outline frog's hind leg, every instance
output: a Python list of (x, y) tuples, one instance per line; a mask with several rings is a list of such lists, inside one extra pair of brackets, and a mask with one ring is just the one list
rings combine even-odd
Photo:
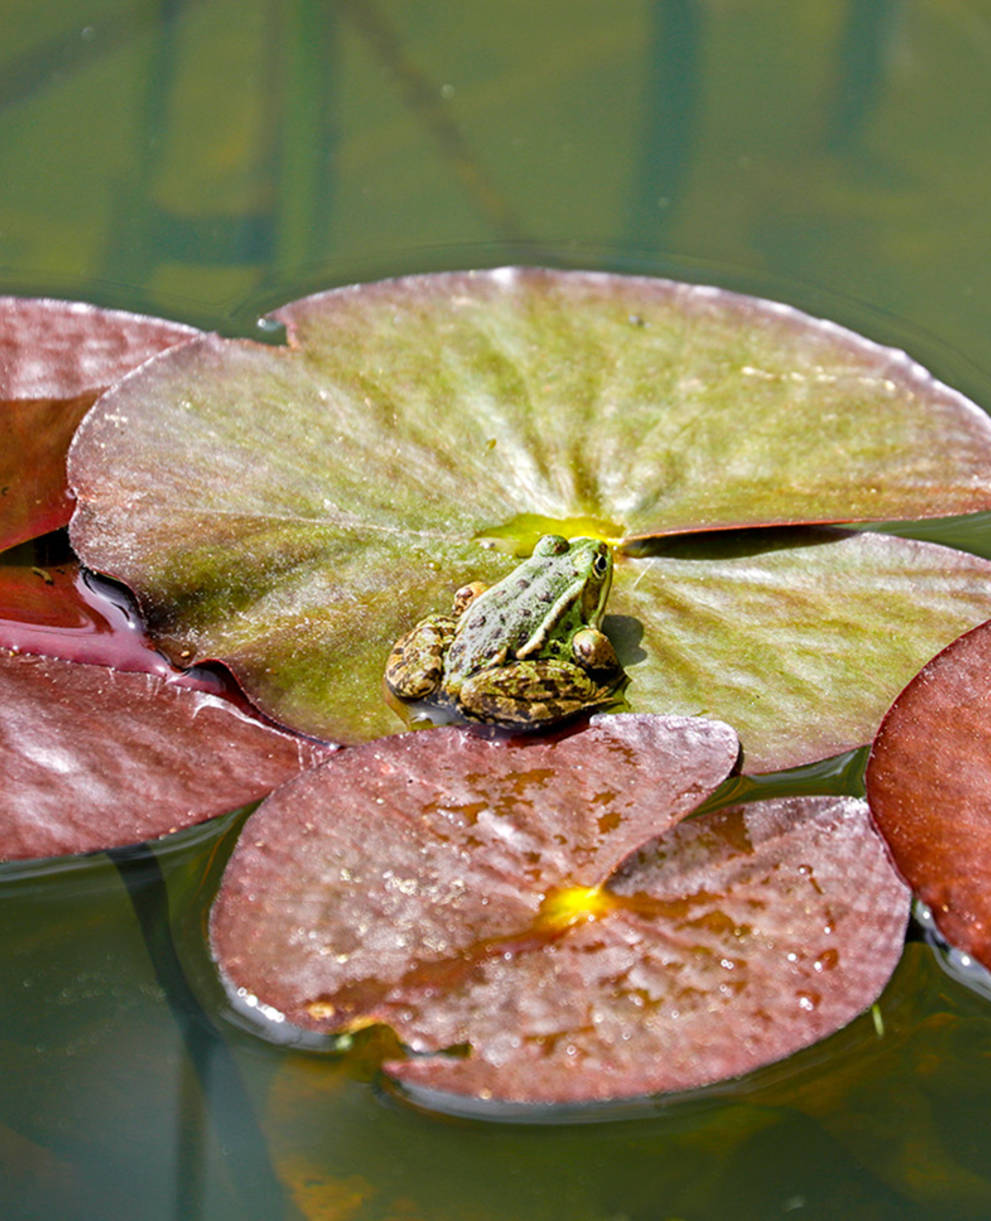
[(476, 720), (522, 729), (539, 729), (564, 720), (608, 702), (612, 696), (611, 689), (603, 686), (579, 668), (551, 659), (518, 662), (478, 672), (463, 682), (458, 695), (458, 705), (464, 714)]
[(419, 700), (431, 696), (440, 686), (444, 671), (444, 659), (455, 633), (456, 619), (451, 616), (433, 614), (424, 619), (395, 643), (386, 664), (385, 675), (386, 682), (395, 695), (404, 700)]

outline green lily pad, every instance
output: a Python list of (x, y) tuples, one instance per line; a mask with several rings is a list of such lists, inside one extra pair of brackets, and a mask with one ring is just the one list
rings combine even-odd
[(103, 390), (159, 351), (192, 338), (198, 332), (180, 324), (75, 302), (0, 296), (0, 423), (5, 441), (0, 458), (0, 550), (67, 524), (73, 507), (66, 488), (65, 462), (69, 443), (81, 418)]
[(269, 1023), (273, 1036), (290, 1039), (284, 1024), (331, 1034), (386, 1023), (416, 1056), (387, 1064), (385, 1071), (433, 1107), (438, 1093), (530, 1104), (592, 1101), (687, 1088), (750, 1070), (833, 1032), (876, 999), (901, 952), (909, 901), (860, 800), (806, 797), (722, 810), (680, 823), (716, 786), (736, 759), (736, 740), (728, 726), (700, 719), (618, 715), (595, 717), (588, 729), (557, 740), (490, 742), (451, 729), (399, 736), (341, 752), (272, 795), (246, 825), (210, 914), (211, 945), (234, 1005)]
[[(108, 395), (80, 428), (70, 456), (70, 479), (78, 499), (71, 537), (84, 562), (134, 588), (153, 633), (174, 659), (222, 658), (265, 712), (303, 732), (352, 742), (399, 728), (382, 698), (381, 675), (391, 643), (425, 613), (445, 608), (459, 583), (504, 575), (510, 562), (477, 540), (523, 549), (544, 528), (619, 538), (727, 526), (960, 512), (991, 505), (991, 426), (981, 410), (935, 381), (906, 357), (781, 306), (715, 290), (651, 280), (579, 273), (506, 270), (419, 277), (334, 291), (279, 310), (292, 342), (286, 350), (206, 336), (153, 362)], [(694, 600), (673, 600), (658, 561), (623, 560), (611, 609), (639, 621), (618, 623), (634, 710), (706, 711), (745, 727), (745, 745), (761, 767), (785, 766), (869, 740), (882, 710), (912, 670), (959, 632), (991, 615), (991, 565), (890, 540), (883, 544), (849, 544), (840, 577), (807, 546), (751, 558), (727, 577), (723, 561), (694, 560)], [(698, 668), (669, 682), (669, 641), (689, 614), (713, 626), (717, 648), (738, 670), (714, 690), (705, 639), (673, 667)], [(889, 632), (883, 609), (893, 568), (903, 603), (914, 581), (922, 590), (908, 643)], [(787, 729), (767, 738), (774, 684), (765, 688), (770, 659), (810, 740)], [(836, 614), (843, 618), (845, 660), (835, 667), (820, 645)], [(852, 653), (870, 650), (870, 693), (862, 693)], [(717, 615), (708, 611), (707, 577), (724, 586)], [(764, 629), (765, 612), (774, 587), (785, 597)], [(834, 736), (819, 730), (854, 705)], [(947, 612), (940, 582), (960, 586)]]
[[(317, 295), (275, 311), (334, 401), (337, 428), (352, 419), (364, 450), (376, 423), (414, 447), (395, 455), (416, 465), (398, 473), (443, 495), (450, 475), (458, 481), (444, 498), (456, 502), (472, 487), (474, 508), (489, 510), (488, 526), (525, 511), (560, 518), (588, 515), (618, 523), (627, 537), (757, 524), (825, 522), (942, 515), (991, 507), (991, 425), (982, 409), (938, 382), (907, 356), (783, 305), (708, 287), (647, 278), (531, 269), (414, 277)], [(431, 518), (430, 505), (420, 502), (414, 520)]]
[(607, 622), (625, 663), (624, 632), (643, 633), (636, 650), (645, 659), (627, 667), (632, 678), (627, 698), (632, 709), (719, 717), (733, 724), (742, 740), (748, 772), (773, 771), (837, 754), (869, 742), (895, 695), (932, 655), (961, 632), (991, 618), (991, 563), (942, 546), (878, 534), (820, 530), (740, 532), (668, 543), (665, 556), (618, 562), (610, 608), (626, 618)]

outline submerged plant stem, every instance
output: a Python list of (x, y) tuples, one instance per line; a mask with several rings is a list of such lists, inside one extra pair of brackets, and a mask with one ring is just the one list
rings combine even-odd
[[(243, 1215), (295, 1218), (299, 1216), (274, 1171), (267, 1145), (255, 1118), (254, 1107), (230, 1049), (200, 1005), (187, 980), (175, 948), (170, 928), (166, 885), (158, 859), (147, 843), (108, 851), (128, 894), (157, 978), (174, 1019), (197, 1082), (200, 1107), (209, 1106), (219, 1147), (226, 1152), (237, 1150), (239, 1171), (231, 1186)], [(199, 1177), (197, 1171), (206, 1134), (201, 1130), (195, 1143), (185, 1128), (178, 1143), (176, 1182), (178, 1216), (196, 1215), (200, 1201), (184, 1198), (192, 1195)], [(187, 1086), (183, 1086), (184, 1101), (190, 1102)], [(183, 1107), (184, 1120), (192, 1108)], [(204, 1119), (202, 1109), (196, 1119)]]

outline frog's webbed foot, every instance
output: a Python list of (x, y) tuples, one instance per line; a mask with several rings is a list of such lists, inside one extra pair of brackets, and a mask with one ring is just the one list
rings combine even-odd
[(457, 704), (465, 715), (481, 721), (524, 729), (539, 729), (567, 719), (608, 702), (619, 685), (618, 681), (607, 684), (598, 682), (581, 668), (551, 659), (516, 662), (476, 673), (463, 682), (457, 695)]
[(424, 699), (434, 693), (440, 685), (444, 670), (444, 658), (454, 636), (457, 620), (451, 616), (435, 614), (425, 618), (395, 643), (386, 664), (385, 679), (390, 689), (401, 699), (410, 700)]

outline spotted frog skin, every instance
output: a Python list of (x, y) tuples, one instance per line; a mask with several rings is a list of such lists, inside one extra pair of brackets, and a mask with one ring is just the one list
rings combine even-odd
[(520, 729), (540, 729), (608, 702), (626, 678), (608, 638), (599, 630), (612, 579), (612, 557), (609, 547), (599, 540), (545, 535), (531, 556), (491, 588), (475, 582), (456, 593), (452, 615), (430, 614), (395, 644), (387, 663), (386, 680), (393, 693), (403, 700), (426, 700), (451, 706), (465, 718)]

